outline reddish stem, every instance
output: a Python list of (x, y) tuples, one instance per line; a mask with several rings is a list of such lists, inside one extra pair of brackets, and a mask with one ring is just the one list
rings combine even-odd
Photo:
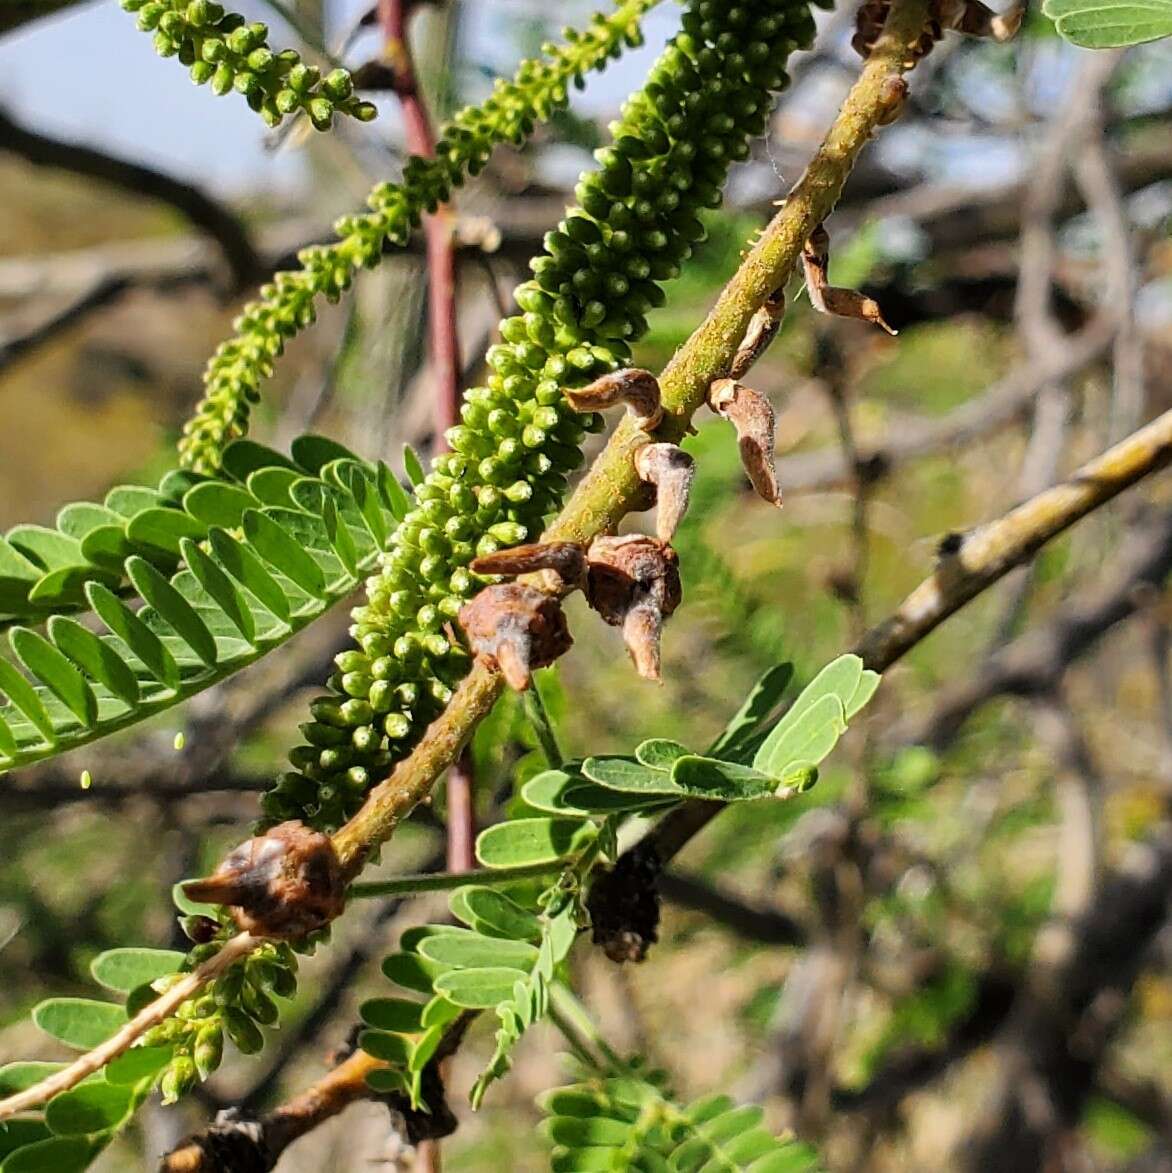
[(475, 813), (473, 803), (473, 775), (470, 751), (465, 749), (456, 763), (449, 769), (446, 788), (448, 837), (447, 846), (447, 867), (449, 871), (468, 871), (475, 867)]
[[(458, 422), (460, 402), (460, 363), (457, 324), (455, 257), (449, 210), (444, 206), (424, 218), (428, 283), (429, 351), (434, 382), (433, 407), (434, 451), (446, 449), (445, 432)], [(431, 159), (435, 153), (435, 137), (425, 100), (419, 87), (407, 36), (407, 21), (412, 0), (378, 0), (379, 19), (385, 38), (385, 54), (395, 74), (395, 88), (402, 106), (407, 147), (411, 153)], [(474, 866), (475, 825), (471, 760), (466, 750), (447, 774), (447, 859), (449, 871), (466, 871)], [(417, 1148), (417, 1167), (425, 1173), (439, 1173), (441, 1162), (439, 1141), (425, 1140)]]
[[(437, 450), (444, 447), (444, 432), (459, 419), (460, 393), (460, 369), (456, 305), (455, 258), (449, 212), (445, 205), (424, 218), (428, 279), (429, 350), (435, 387), (433, 415)], [(385, 41), (384, 54), (394, 72), (395, 88), (402, 107), (407, 148), (413, 154), (429, 158), (435, 155), (435, 135), (424, 97), (419, 87), (407, 36), (407, 24), (412, 6), (411, 0), (379, 0), (378, 10)]]

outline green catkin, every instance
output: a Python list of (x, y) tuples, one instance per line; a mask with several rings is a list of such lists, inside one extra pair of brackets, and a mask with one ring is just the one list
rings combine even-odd
[(596, 153), (602, 169), (584, 176), (575, 191), (579, 203), (545, 239), (546, 252), (531, 263), (534, 277), (515, 291), (521, 313), (501, 323), (502, 342), (488, 350), (488, 385), (466, 392), (460, 423), (446, 434), (451, 451), (435, 458), (410, 510), (390, 540), (379, 573), (368, 581), (368, 602), (353, 612), (355, 648), (339, 654), (327, 694), (313, 702), (304, 740), (289, 756), (293, 767), (262, 800), (268, 822), (297, 818), (320, 828), (333, 828), (353, 814), (390, 764), (406, 755), (470, 666), (466, 651), (449, 640), (450, 623), (481, 584), (466, 568), (474, 557), (538, 537), (544, 519), (563, 499), (568, 475), (579, 464), (583, 433), (598, 420), (576, 414), (563, 399), (562, 387), (581, 385), (630, 361), (630, 342), (645, 332), (647, 311), (663, 302), (661, 283), (676, 276), (705, 232), (697, 213), (718, 206), (729, 165), (749, 154), (749, 140), (765, 131), (772, 92), (787, 84), (784, 62), (790, 50), (810, 44), (815, 25), (805, 0), (691, 0), (680, 33), (659, 58), (644, 88), (625, 104), (610, 146)]
[(179, 446), (181, 465), (202, 473), (216, 473), (226, 444), (245, 432), (251, 408), (288, 339), (314, 321), (317, 297), (337, 302), (360, 268), (375, 268), (388, 248), (404, 248), (422, 216), (448, 201), (467, 176), (480, 173), (497, 144), (522, 144), (537, 124), (567, 106), (569, 86), (584, 84), (584, 76), (621, 54), (623, 47), (641, 44), (640, 19), (659, 0), (625, 0), (610, 16), (596, 15), (586, 31), (566, 30), (566, 44), (544, 46), (545, 59), (524, 61), (511, 83), (500, 79), (484, 104), (465, 108), (443, 130), (433, 159), (409, 157), (400, 183), (380, 183), (367, 199), (372, 212), (342, 217), (334, 227), (341, 239), (332, 245), (307, 247), (298, 254), (301, 269), (279, 272), (233, 323), (236, 335), (218, 348), (205, 371), (205, 395), (186, 427)]
[(139, 29), (154, 32), (154, 47), (161, 57), (176, 57), (189, 68), (191, 80), (198, 85), (208, 84), (217, 96), (233, 91), (243, 95), (249, 106), (273, 128), (287, 115), (303, 110), (316, 130), (329, 130), (335, 114), (344, 114), (365, 122), (376, 117), (375, 106), (356, 97), (349, 72), (337, 68), (323, 77), (316, 67), (305, 64), (296, 50), (275, 51), (268, 45), (268, 29), (263, 23), (247, 23), (243, 16), (228, 11), (214, 0), (120, 0), (124, 9), (138, 14)]

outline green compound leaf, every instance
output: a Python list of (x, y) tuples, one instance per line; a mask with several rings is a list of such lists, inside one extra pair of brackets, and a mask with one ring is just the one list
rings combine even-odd
[[(543, 930), (536, 963), (527, 977), (514, 983), (511, 994), (499, 999), (495, 1007), (500, 1026), (496, 1034), (496, 1050), (473, 1087), (470, 1097), (473, 1108), (479, 1107), (489, 1086), (510, 1070), (512, 1053), (523, 1032), (547, 1014), (550, 985), (555, 979), (558, 968), (568, 955), (578, 933), (577, 910), (574, 901), (558, 894), (563, 901), (556, 911), (551, 910), (543, 920)], [(468, 975), (493, 971), (461, 971)], [(446, 991), (444, 995), (455, 1001), (451, 993)]]
[(178, 951), (161, 949), (122, 947), (103, 952), (93, 959), (90, 966), (91, 974), (100, 985), (117, 992), (128, 993), (141, 985), (148, 984), (161, 977), (178, 972), (186, 956)]
[(656, 1086), (631, 1077), (615, 1077), (559, 1088), (542, 1096), (538, 1102), (547, 1115), (539, 1130), (555, 1146), (550, 1163), (553, 1170), (647, 1169), (670, 1171), (720, 1171), (724, 1173), (815, 1173), (819, 1166), (816, 1152), (789, 1137), (777, 1137), (761, 1126), (762, 1110), (757, 1106), (736, 1107), (727, 1096), (711, 1096), (685, 1107), (672, 1101)]
[(97, 699), (82, 674), (60, 650), (42, 636), (26, 628), (16, 627), (9, 632), (9, 640), (16, 657), (33, 676), (37, 678), (83, 723), (91, 724), (97, 719)]
[(818, 764), (833, 748), (851, 718), (871, 699), (879, 683), (879, 674), (864, 670), (862, 660), (857, 656), (848, 654), (838, 658), (823, 668), (798, 697), (758, 749), (752, 763), (754, 768), (780, 780), (795, 763)]
[(42, 1031), (66, 1045), (82, 1051), (93, 1049), (117, 1032), (127, 1021), (125, 1010), (121, 1005), (74, 997), (47, 999), (36, 1006), (32, 1013), (33, 1021)]
[(394, 1068), (381, 1068), (371, 1071), (366, 1077), (366, 1083), (373, 1090), (381, 1094), (408, 1093), (410, 1084), (405, 1073)]
[(152, 508), (137, 514), (126, 527), (126, 538), (133, 544), (172, 555), (176, 561), (180, 553), (180, 544), (183, 539), (202, 540), (206, 535), (206, 525), (178, 508)]
[(138, 702), (140, 691), (134, 672), (111, 645), (71, 618), (55, 615), (49, 619), (48, 632), (53, 644), (70, 660), (95, 681), (105, 686), (114, 696), (132, 706)]
[(311, 555), (280, 525), (271, 516), (251, 509), (244, 516), (244, 531), (250, 545), (269, 566), (283, 574), (308, 594), (321, 599), (325, 593), (325, 580), (320, 568)]
[(671, 777), (673, 782), (690, 797), (705, 798), (727, 802), (746, 801), (773, 796), (777, 789), (777, 781), (771, 777), (734, 762), (727, 762), (695, 755), (678, 758), (673, 768)]
[(360, 1033), (358, 1043), (362, 1049), (376, 1059), (400, 1066), (405, 1066), (409, 1063), (413, 1049), (410, 1041), (401, 1034), (377, 1030), (368, 1030)]
[(403, 952), (390, 955), (384, 959), (382, 967), (384, 975), (391, 981), (404, 989), (426, 995), (432, 995), (434, 983), (448, 968), (409, 952)]
[(476, 857), (486, 867), (503, 868), (555, 862), (578, 855), (590, 845), (597, 836), (597, 830), (593, 824), (579, 820), (548, 818), (531, 818), (510, 821), (490, 827), (481, 833), (476, 842)]
[(636, 760), (646, 766), (659, 770), (670, 771), (674, 762), (688, 754), (687, 748), (677, 742), (665, 739), (649, 739), (638, 746), (635, 751)]
[[(76, 598), (89, 605), (106, 630), (57, 614), (51, 615), (44, 634), (17, 625), (8, 632), (16, 662), (0, 659), (0, 749), (0, 772), (52, 756), (133, 724), (199, 692), (258, 659), (348, 595), (376, 565), (379, 549), (374, 534), (386, 532), (390, 515), (373, 515), (381, 506), (376, 469), (355, 460), (331, 442), (321, 442), (315, 454), (334, 456), (329, 468), (345, 464), (348, 489), (317, 478), (259, 445), (230, 446), (231, 466), (252, 481), (268, 468), (291, 488), (285, 500), (334, 505), (332, 533), (319, 512), (293, 507), (264, 507), (239, 485), (202, 480), (189, 473), (162, 478), (160, 491), (123, 488), (108, 495), (107, 506), (69, 506), (59, 515), (76, 533), (93, 524), (86, 537), (114, 528), (108, 518), (123, 516), (115, 504), (145, 526), (162, 547), (165, 528), (186, 565), (176, 570), (173, 553), (126, 540), (127, 553), (117, 573), (95, 565), (77, 568)], [(0, 593), (6, 571), (25, 573), (17, 556), (0, 543)], [(213, 521), (240, 521), (247, 532), (243, 542)], [(46, 552), (57, 547), (39, 532), (21, 540)], [(197, 519), (185, 512), (187, 502), (195, 502), (205, 515)], [(67, 610), (78, 609), (72, 597), (57, 601)]]
[(52, 1132), (60, 1136), (78, 1136), (107, 1131), (118, 1127), (133, 1110), (137, 1103), (136, 1091), (132, 1086), (110, 1084), (101, 1079), (85, 1082), (53, 1098), (46, 1107), (45, 1120)]
[(121, 1085), (135, 1085), (153, 1077), (165, 1068), (173, 1056), (174, 1048), (168, 1044), (161, 1046), (137, 1046), (127, 1051), (107, 1065), (103, 1074), (107, 1083)]
[(522, 789), (522, 797), (529, 806), (558, 816), (603, 817), (627, 812), (656, 810), (671, 803), (678, 794), (673, 788), (670, 794), (655, 795), (643, 790), (627, 793), (597, 785), (581, 776), (561, 769), (545, 771), (529, 780)]
[(404, 470), (409, 480), (413, 486), (418, 486), (424, 482), (426, 475), (423, 465), (418, 455), (410, 444), (405, 444), (403, 452), (403, 458)]
[(768, 776), (780, 779), (794, 761), (818, 763), (832, 750), (848, 726), (841, 700), (836, 696), (824, 695), (805, 708), (797, 719), (786, 724), (779, 736), (776, 729), (754, 757), (754, 766)]
[(1072, 43), (1086, 48), (1103, 49), (1129, 46), (1172, 36), (1172, 0), (1045, 0), (1042, 13), (1054, 21), (1059, 34)]
[[(52, 1134), (43, 1120), (31, 1118), (17, 1118), (0, 1124), (0, 1163), (9, 1155), (19, 1150), (50, 1138)], [(0, 1164), (0, 1170), (4, 1165)]]
[(686, 797), (686, 792), (663, 769), (653, 768), (628, 758), (618, 757), (592, 757), (583, 762), (582, 771), (589, 780), (607, 789), (633, 794), (652, 795), (681, 798)]

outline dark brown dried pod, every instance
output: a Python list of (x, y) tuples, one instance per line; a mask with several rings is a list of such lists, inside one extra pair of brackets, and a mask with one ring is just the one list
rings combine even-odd
[(210, 877), (185, 882), (184, 893), (194, 901), (229, 906), (239, 928), (262, 938), (297, 939), (325, 926), (342, 913), (345, 901), (345, 886), (342, 871), (330, 837), (293, 820), (278, 825), (236, 847)]
[(731, 422), (736, 430), (742, 463), (749, 478), (759, 496), (768, 502), (780, 507), (782, 501), (774, 464), (775, 418), (772, 406), (763, 395), (732, 379), (715, 380), (709, 390), (708, 401), (711, 408)]
[(677, 554), (666, 542), (633, 533), (625, 536), (597, 538), (589, 550), (589, 568), (586, 594), (590, 604), (609, 625), (621, 627), (624, 640), (640, 675), (651, 680), (660, 680), (660, 640), (663, 622), (679, 605), (682, 595)]
[(642, 446), (635, 454), (635, 467), (642, 481), (655, 487), (657, 537), (663, 542), (670, 542), (687, 510), (695, 474), (695, 461), (676, 444), (659, 443)]
[(660, 389), (657, 378), (647, 370), (632, 368), (608, 373), (583, 388), (564, 388), (564, 395), (573, 409), (580, 412), (603, 410), (619, 403), (625, 403), (641, 428), (649, 432), (655, 429), (663, 419)]
[(486, 587), (460, 610), (458, 619), (474, 651), (495, 661), (512, 689), (522, 691), (530, 687), (532, 670), (551, 664), (571, 647), (573, 642), (559, 601), (556, 597), (520, 583), (510, 582)]
[(591, 919), (593, 942), (600, 945), (608, 958), (616, 963), (644, 961), (649, 947), (657, 941), (659, 918), (658, 881), (663, 867), (654, 846), (647, 839), (620, 856), (614, 867), (599, 874), (591, 886), (587, 904)]
[(517, 546), (475, 558), (470, 565), (471, 570), (478, 574), (510, 577), (543, 571), (555, 571), (568, 588), (580, 589), (584, 586), (586, 574), (586, 547), (580, 543), (568, 541), (554, 541)]
[(834, 316), (854, 318), (877, 324), (893, 337), (897, 332), (886, 322), (877, 301), (854, 290), (830, 286), (828, 279), (829, 249), (829, 235), (820, 224), (811, 235), (803, 248), (802, 263), (811, 304), (819, 312)]

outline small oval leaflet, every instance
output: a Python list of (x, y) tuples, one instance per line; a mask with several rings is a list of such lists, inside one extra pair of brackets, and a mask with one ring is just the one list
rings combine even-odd
[(100, 984), (116, 992), (127, 993), (141, 985), (152, 982), (161, 977), (178, 972), (184, 960), (184, 954), (177, 951), (160, 949), (123, 947), (105, 951), (94, 958), (90, 967), (94, 979)]
[(443, 974), (435, 980), (435, 989), (457, 1005), (469, 1009), (489, 1009), (512, 998), (514, 986), (521, 978), (515, 969), (493, 967), (467, 970), (458, 970)]
[(121, 1005), (82, 998), (67, 997), (49, 999), (40, 1003), (32, 1012), (33, 1020), (42, 1031), (66, 1045), (81, 1050), (89, 1050), (103, 1042), (119, 1030), (126, 1022), (125, 1010)]
[(476, 856), (484, 866), (501, 868), (554, 862), (578, 854), (596, 838), (597, 831), (593, 824), (579, 820), (548, 818), (530, 818), (498, 824), (483, 831), (477, 839)]
[(45, 1115), (46, 1123), (55, 1134), (63, 1136), (78, 1136), (105, 1131), (117, 1127), (135, 1106), (136, 1094), (132, 1086), (110, 1084), (102, 1080), (83, 1083), (53, 1098), (46, 1107)]

